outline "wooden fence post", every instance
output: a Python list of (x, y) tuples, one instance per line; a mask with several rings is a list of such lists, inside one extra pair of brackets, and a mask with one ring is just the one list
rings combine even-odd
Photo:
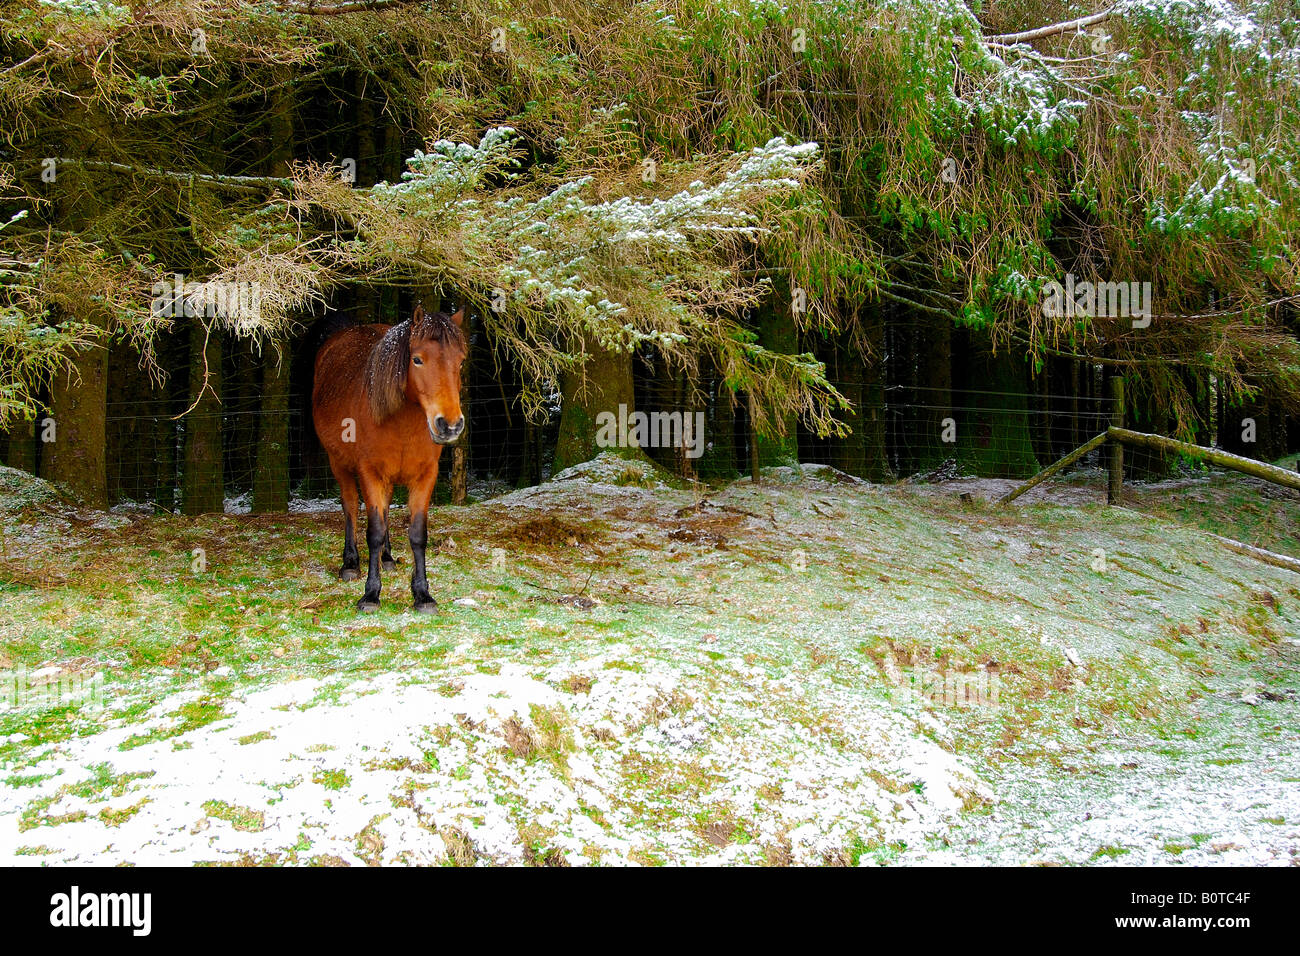
[[(1109, 444), (1109, 479), (1107, 501), (1108, 505), (1117, 505), (1121, 503), (1123, 483), (1123, 464), (1124, 454), (1122, 442), (1112, 440)], [(1111, 417), (1111, 426), (1124, 428), (1125, 409), (1124, 404), (1124, 380), (1122, 376), (1116, 375), (1110, 379), (1110, 391), (1113, 402)]]

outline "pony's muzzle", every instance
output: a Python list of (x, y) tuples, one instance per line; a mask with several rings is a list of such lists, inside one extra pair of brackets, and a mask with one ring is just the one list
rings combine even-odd
[(430, 435), (437, 444), (449, 444), (455, 442), (463, 432), (465, 427), (465, 420), (463, 414), (453, 423), (449, 424), (443, 415), (437, 415), (430, 424)]

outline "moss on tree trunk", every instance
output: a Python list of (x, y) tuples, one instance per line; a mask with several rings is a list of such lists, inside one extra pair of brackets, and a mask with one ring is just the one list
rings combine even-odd
[(41, 477), (67, 486), (85, 506), (100, 508), (107, 506), (106, 448), (106, 408), (109, 350), (96, 346), (79, 352), (74, 357), (75, 367), (55, 378), (51, 392), (50, 410), (54, 423), (51, 441), (44, 441), (50, 433), (38, 421), (38, 433), (42, 439)]
[(635, 410), (632, 371), (632, 357), (630, 353), (610, 351), (589, 342), (584, 344), (583, 352), (587, 357), (584, 368), (563, 374), (561, 384), (562, 408), (552, 474), (589, 460), (606, 450), (628, 457), (645, 457), (639, 448), (613, 447), (607, 449), (597, 446), (597, 415), (607, 411), (618, 417), (620, 405), (625, 405), (629, 415)]
[(987, 333), (975, 330), (964, 330), (954, 336), (954, 345), (965, 358), (959, 366), (964, 389), (962, 404), (971, 410), (956, 417), (958, 459), (970, 472), (983, 477), (1030, 477), (1040, 469), (1034, 450), (1030, 427), (1025, 362), (1004, 346), (995, 355)]

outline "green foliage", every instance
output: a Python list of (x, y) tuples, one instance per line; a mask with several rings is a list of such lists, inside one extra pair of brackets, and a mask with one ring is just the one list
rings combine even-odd
[[(577, 334), (624, 349), (652, 343), (692, 370), (702, 359), (722, 363), (733, 386), (758, 390), (775, 418), (795, 411), (825, 431), (839, 400), (821, 381), (816, 362), (739, 345), (751, 311), (766, 295), (801, 329), (859, 337), (855, 317), (884, 303), (988, 329), (996, 343), (1040, 362), (1053, 351), (1120, 363), (1158, 400), (1187, 409), (1186, 378), (1150, 374), (1167, 361), (1215, 378), (1232, 398), (1264, 385), (1300, 403), (1300, 350), (1282, 325), (1282, 305), (1300, 294), (1300, 134), (1300, 20), (1294, 0), (1121, 0), (1105, 21), (1012, 44), (992, 32), (1039, 27), (1062, 15), (1060, 4), (1002, 4), (984, 11), (956, 0), (685, 0), (665, 8), (629, 0), (469, 0), (310, 16), (285, 4), (218, 0), (200, 6), (18, 1), (1, 12), (6, 68), (0, 75), (0, 124), (13, 165), (0, 179), (0, 216), (31, 208), (34, 220), (0, 234), (2, 265), (7, 384), (0, 419), (26, 411), (42, 380), (82, 343), (58, 315), (147, 343), (161, 325), (130, 299), (138, 283), (173, 274), (262, 284), (264, 315), (218, 315), (237, 335), (283, 338), (295, 314), (338, 284), (356, 281), (456, 288), (485, 305), (504, 289), (508, 309), (484, 314), (490, 340), (519, 363), (535, 394), (577, 358)], [(291, 110), (348, 100), (359, 83), (389, 123), (422, 142), (401, 182), (352, 190), (325, 166), (302, 168), (291, 182), (258, 177), (267, 133), (244, 120), (287, 89)], [(1091, 280), (1151, 281), (1158, 319), (1141, 335), (1123, 318), (1044, 315), (1041, 289), (1069, 273)], [(116, 164), (60, 173), (57, 207), (36, 172), (53, 143), (78, 143), (84, 126), (114, 131), (89, 149)], [(34, 262), (96, 264), (82, 279), (100, 314), (92, 319), (62, 284), (28, 281)], [(789, 313), (778, 289), (805, 292), (808, 309)], [(69, 91), (77, 91), (81, 114), (61, 115)]]

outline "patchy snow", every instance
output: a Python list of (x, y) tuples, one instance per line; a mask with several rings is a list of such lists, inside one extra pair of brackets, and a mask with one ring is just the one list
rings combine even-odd
[[(280, 528), (210, 516), (194, 530), (214, 543), (211, 577), (150, 592), (131, 570), (125, 598), (90, 577), (60, 580), (68, 553), (100, 555), (95, 575), (138, 566), (139, 555), (173, 548), (188, 567), (188, 542), (172, 543), (183, 519), (141, 516), (125, 531), (70, 523), (67, 542), (35, 533), (56, 520), (44, 515), (10, 541), (17, 562), (37, 550), (54, 583), (10, 592), (19, 619), (0, 622), (0, 640), (41, 647), (29, 666), (109, 673), (107, 710), (64, 726), (8, 709), (0, 715), (0, 858), (19, 863), (756, 863), (1288, 863), (1300, 856), (1300, 760), (1295, 675), (1300, 593), (1289, 573), (1223, 549), (1196, 529), (1085, 501), (1102, 483), (1052, 482), (1037, 490), (1065, 501), (995, 509), (985, 501), (1013, 483), (870, 486), (821, 466), (765, 470), (763, 482), (686, 490), (618, 485), (598, 467), (469, 507), (434, 512), (444, 543), (430, 560), (441, 611), (412, 616), (392, 579), (379, 615), (353, 616), (354, 585), (336, 583), (320, 562), (337, 548), (337, 516), (289, 515)], [(94, 648), (92, 628), (119, 628), (158, 662), (140, 666), (117, 640)], [(78, 634), (78, 664), (58, 642)], [(1263, 493), (1244, 482), (1224, 495)], [(1187, 480), (1163, 490), (1186, 499)], [(1294, 514), (1294, 497), (1268, 505)]]
[[(346, 685), (319, 701), (320, 681), (299, 679), (226, 702), (229, 716), (194, 731), (122, 749), (131, 737), (174, 728), (167, 715), (194, 696), (169, 697), (142, 719), (59, 745), (26, 771), (51, 775), (32, 787), (6, 788), (0, 796), (0, 856), (20, 862), (160, 865), (248, 858), (261, 861), (298, 852), (302, 859), (336, 857), (346, 862), (439, 863), (449, 852), (444, 835), (463, 835), (481, 862), (521, 862), (526, 848), (519, 834), (536, 827), (574, 863), (636, 861), (636, 851), (672, 860), (687, 860), (701, 853), (692, 815), (704, 810), (724, 820), (751, 821), (753, 845), (723, 854), (728, 860), (762, 861), (762, 849), (789, 836), (793, 862), (820, 862), (855, 836), (873, 835), (883, 843), (921, 841), (948, 826), (972, 794), (991, 795), (960, 760), (911, 728), (909, 719), (845, 698), (825, 705), (823, 733), (851, 736), (853, 746), (840, 750), (772, 712), (767, 705), (791, 698), (792, 692), (760, 678), (743, 679), (737, 691), (692, 698), (690, 679), (664, 672), (603, 671), (589, 693), (569, 693), (557, 686), (574, 664), (534, 674), (507, 662), (498, 674), (467, 673), (446, 686), (412, 674), (392, 674)], [(566, 745), (532, 760), (511, 753), (507, 722), (538, 738), (537, 714), (568, 727)], [(692, 806), (674, 807), (671, 782), (694, 776), (713, 783)], [(627, 763), (664, 775), (665, 797), (628, 787)], [(23, 809), (51, 796), (38, 819), (58, 822), (23, 830)], [(896, 782), (887, 789), (877, 780), (884, 771)], [(591, 812), (604, 816), (607, 826), (594, 825)]]

